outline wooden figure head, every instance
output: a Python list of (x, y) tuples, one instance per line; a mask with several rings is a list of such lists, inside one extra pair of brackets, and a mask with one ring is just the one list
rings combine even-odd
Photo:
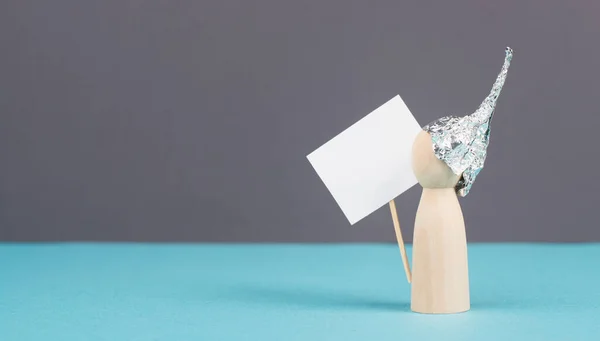
[(461, 175), (454, 174), (450, 167), (446, 163), (442, 161), (435, 155), (430, 134), (425, 131), (421, 131), (417, 136), (414, 142), (412, 154), (412, 165), (413, 171), (420, 185), (424, 188), (454, 188), (460, 179)]

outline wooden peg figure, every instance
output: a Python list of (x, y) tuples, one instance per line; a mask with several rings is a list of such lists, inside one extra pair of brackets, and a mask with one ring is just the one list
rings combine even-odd
[(470, 309), (467, 250), (465, 227), (462, 213), (455, 189), (460, 177), (452, 172), (448, 166), (434, 155), (432, 145), (431, 136), (424, 131), (417, 136), (413, 149), (413, 169), (418, 180), (423, 189), (415, 220), (413, 243), (411, 309), (416, 312), (425, 313), (456, 313), (466, 311)]
[(470, 310), (469, 281), (465, 225), (458, 197), (467, 195), (476, 177), (483, 167), (490, 134), (490, 125), (497, 99), (503, 86), (512, 56), (512, 50), (507, 48), (504, 64), (490, 93), (475, 113), (463, 117), (449, 116), (439, 119), (424, 127), (415, 139), (412, 154), (412, 163), (414, 174), (423, 189), (415, 220), (413, 243), (413, 258), (411, 302), (411, 310), (421, 313), (458, 313)]

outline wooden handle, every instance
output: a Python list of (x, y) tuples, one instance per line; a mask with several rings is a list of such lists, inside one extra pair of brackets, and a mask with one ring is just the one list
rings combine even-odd
[(392, 199), (389, 203), (391, 213), (395, 232), (402, 259), (408, 283), (411, 283), (412, 279), (410, 267), (401, 231), (395, 203)]

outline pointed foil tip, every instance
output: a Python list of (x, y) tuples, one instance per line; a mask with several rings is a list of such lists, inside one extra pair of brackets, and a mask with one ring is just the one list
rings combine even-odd
[(463, 117), (451, 116), (442, 117), (422, 128), (431, 135), (434, 152), (437, 158), (445, 162), (455, 174), (463, 174), (456, 186), (457, 194), (463, 197), (468, 194), (477, 176), (483, 167), (487, 152), (487, 148), (489, 144), (490, 126), (497, 100), (503, 87), (513, 54), (513, 50), (509, 46), (505, 50), (505, 59), (501, 70), (489, 94), (474, 113)]

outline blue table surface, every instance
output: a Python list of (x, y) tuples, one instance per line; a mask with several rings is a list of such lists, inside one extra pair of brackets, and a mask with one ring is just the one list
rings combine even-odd
[(600, 340), (600, 244), (469, 244), (469, 255), (472, 310), (466, 313), (450, 315), (422, 315), (410, 311), (410, 287), (406, 281), (397, 246), (390, 244), (257, 244), (0, 244), (0, 341), (50, 340), (54, 341), (217, 340), (395, 340)]

